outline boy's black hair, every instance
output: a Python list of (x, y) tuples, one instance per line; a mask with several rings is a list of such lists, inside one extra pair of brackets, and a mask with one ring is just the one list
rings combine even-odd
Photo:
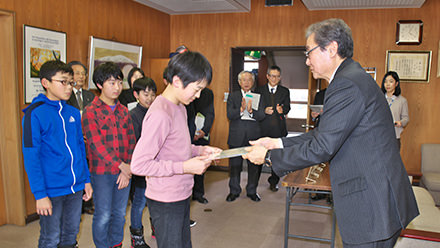
[[(51, 61), (46, 61), (41, 67), (39, 72), (40, 82), (44, 78), (48, 80), (48, 81), (52, 81), (52, 77), (57, 73), (59, 72), (63, 73), (67, 73), (73, 76), (73, 72), (72, 68), (63, 62), (59, 60), (49, 60)], [(46, 90), (45, 86), (44, 88), (43, 86), (44, 90)]]
[(115, 63), (111, 62), (106, 62), (102, 64), (101, 64), (95, 68), (93, 75), (93, 81), (99, 91), (101, 91), (101, 89), (99, 89), (98, 85), (102, 86), (104, 82), (112, 77), (116, 79), (123, 80), (124, 76), (121, 70)]
[(133, 91), (137, 92), (139, 94), (140, 91), (143, 90), (150, 90), (154, 92), (155, 93), (157, 92), (157, 88), (155, 83), (154, 80), (148, 77), (145, 77), (137, 79), (133, 82)]
[(87, 72), (88, 74), (87, 67), (79, 61), (70, 61), (67, 65), (71, 67), (75, 65), (79, 65), (83, 67), (87, 75)]
[(169, 62), (167, 68), (168, 68), (167, 75), (167, 81), (172, 83), (173, 76), (178, 76), (181, 80), (185, 88), (189, 84), (193, 82), (198, 82), (206, 79), (207, 84), (209, 85), (212, 79), (212, 68), (208, 60), (201, 54), (197, 52), (188, 51), (183, 53), (173, 56)]
[(168, 67), (165, 67), (164, 71), (163, 72), (163, 79), (167, 79)]
[(145, 77), (145, 73), (144, 72), (141, 68), (135, 67), (133, 67), (129, 72), (127, 77), (127, 81), (130, 88), (132, 88), (132, 86), (134, 82), (131, 81), (134, 73), (137, 71), (139, 71), (143, 77)]

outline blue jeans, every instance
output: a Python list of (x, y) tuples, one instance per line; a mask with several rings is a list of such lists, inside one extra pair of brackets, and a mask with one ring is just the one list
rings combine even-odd
[(74, 194), (50, 198), (52, 205), (52, 215), (48, 216), (40, 216), (40, 234), (38, 247), (43, 248), (56, 248), (58, 245), (63, 246), (67, 246), (76, 244), (76, 240), (79, 229), (81, 218), (81, 211), (83, 191), (79, 191)]
[(153, 224), (158, 248), (191, 248), (192, 246), (191, 242), (190, 221), (190, 198), (181, 201), (166, 203), (157, 201), (147, 198), (147, 204)]
[(135, 229), (139, 229), (142, 228), (142, 221), (143, 211), (145, 207), (146, 200), (145, 193), (146, 188), (144, 187), (134, 187), (134, 191), (132, 204), (131, 213), (131, 227)]
[(109, 248), (122, 242), (124, 233), (125, 215), (130, 188), (130, 184), (129, 186), (120, 190), (119, 191), (117, 182), (118, 175), (111, 175), (109, 174), (99, 175), (92, 173), (91, 176), (91, 183), (94, 191), (93, 193), (93, 197), (95, 205), (95, 209), (92, 226), (93, 238), (96, 248)]

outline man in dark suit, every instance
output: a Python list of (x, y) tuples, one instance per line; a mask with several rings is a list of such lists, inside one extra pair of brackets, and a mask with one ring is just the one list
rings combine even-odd
[(344, 247), (393, 247), (402, 229), (419, 214), (413, 191), (399, 153), (391, 113), (380, 89), (372, 77), (366, 73), (359, 63), (352, 60), (353, 50), (353, 42), (350, 29), (342, 19), (329, 19), (311, 25), (306, 31), (306, 63), (310, 68), (314, 78), (322, 78), (330, 82), (325, 94), (323, 114), (321, 114), (319, 127), (301, 136), (281, 139), (263, 138), (251, 143), (255, 145), (245, 157), (256, 163), (260, 164), (266, 161), (279, 176), (322, 162), (330, 161), (330, 174), (335, 212)]
[(70, 97), (67, 101), (67, 105), (68, 104), (75, 107), (81, 111), (88, 105), (92, 102), (95, 96), (92, 92), (87, 90), (83, 89), (87, 75), (87, 69), (81, 62), (77, 61), (71, 61), (68, 65), (73, 69), (74, 73), (74, 80), (76, 84), (73, 89)]
[[(248, 71), (241, 71), (238, 76), (238, 80), (241, 90), (239, 91), (231, 92), (227, 101), (227, 116), (230, 121), (228, 144), (230, 148), (235, 148), (245, 146), (249, 146), (249, 140), (254, 140), (261, 137), (259, 122), (264, 118), (264, 106), (263, 101), (260, 97), (259, 102), (258, 109), (252, 109), (252, 101), (246, 96), (254, 86), (255, 78), (254, 74)], [(230, 158), (230, 177), (229, 184), (230, 192), (226, 199), (229, 202), (233, 201), (238, 197), (241, 192), (240, 181), (240, 176), (242, 169), (243, 158), (239, 157)], [(247, 161), (248, 169), (248, 182), (246, 188), (247, 196), (252, 200), (257, 202), (261, 200), (256, 191), (261, 172), (261, 166)]]
[[(201, 92), (199, 97), (193, 101), (196, 114), (201, 113), (204, 117), (203, 127), (199, 130), (196, 130), (193, 140), (195, 145), (210, 145), (210, 133), (213, 122), (215, 117), (214, 104), (214, 98), (212, 90), (208, 88), (204, 88)], [(208, 200), (204, 196), (204, 173), (201, 175), (194, 175), (194, 185), (193, 190), (192, 199), (197, 201), (203, 204), (207, 204)]]
[[(286, 116), (290, 110), (290, 94), (288, 89), (280, 85), (281, 77), (281, 69), (276, 65), (270, 67), (267, 71), (268, 84), (258, 87), (257, 92), (260, 93), (264, 103), (265, 103), (264, 107), (265, 117), (260, 123), (261, 131), (261, 136), (264, 137), (278, 138), (287, 136)], [(274, 192), (278, 191), (278, 183), (280, 179), (278, 175), (277, 176), (271, 168), (271, 175), (268, 179), (270, 186), (270, 190)]]
[[(73, 70), (74, 74), (73, 79), (76, 84), (72, 90), (72, 93), (70, 97), (66, 102), (68, 104), (80, 110), (82, 114), (83, 109), (92, 102), (95, 96), (92, 92), (82, 88), (84, 87), (87, 75), (87, 69), (81, 62), (77, 61), (72, 61), (68, 64)], [(93, 198), (88, 201), (83, 201), (82, 208), (82, 213), (93, 214), (94, 212), (94, 207)]]

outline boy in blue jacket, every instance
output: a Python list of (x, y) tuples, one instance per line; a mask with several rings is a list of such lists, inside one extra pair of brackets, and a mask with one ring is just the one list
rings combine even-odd
[(90, 182), (90, 175), (86, 161), (85, 146), (82, 132), (80, 111), (64, 102), (69, 99), (74, 85), (72, 69), (64, 63), (58, 60), (45, 62), (40, 69), (40, 81), (46, 93), (35, 97), (31, 105), (24, 109), (25, 114), (22, 122), (23, 130), (23, 148), (24, 164), (29, 179), (31, 190), (36, 200), (36, 210), (40, 218), (40, 234), (38, 247), (51, 248), (61, 247), (65, 248), (78, 246), (76, 240), (80, 224), (82, 199), (89, 200), (93, 192)]

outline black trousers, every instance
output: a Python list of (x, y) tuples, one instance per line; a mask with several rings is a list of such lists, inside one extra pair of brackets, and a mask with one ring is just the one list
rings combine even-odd
[[(241, 174), (243, 167), (243, 159), (241, 156), (239, 157), (230, 158), (230, 178), (229, 183), (230, 193), (238, 195), (241, 193), (241, 188), (240, 184), (241, 178)], [(257, 193), (256, 191), (261, 173), (262, 167), (261, 165), (256, 165), (247, 160), (246, 159), (248, 167), (248, 182), (246, 188), (247, 195), (252, 195)], [(241, 146), (249, 146), (249, 142), (247, 142)], [(237, 147), (230, 146), (230, 148), (235, 148)]]

